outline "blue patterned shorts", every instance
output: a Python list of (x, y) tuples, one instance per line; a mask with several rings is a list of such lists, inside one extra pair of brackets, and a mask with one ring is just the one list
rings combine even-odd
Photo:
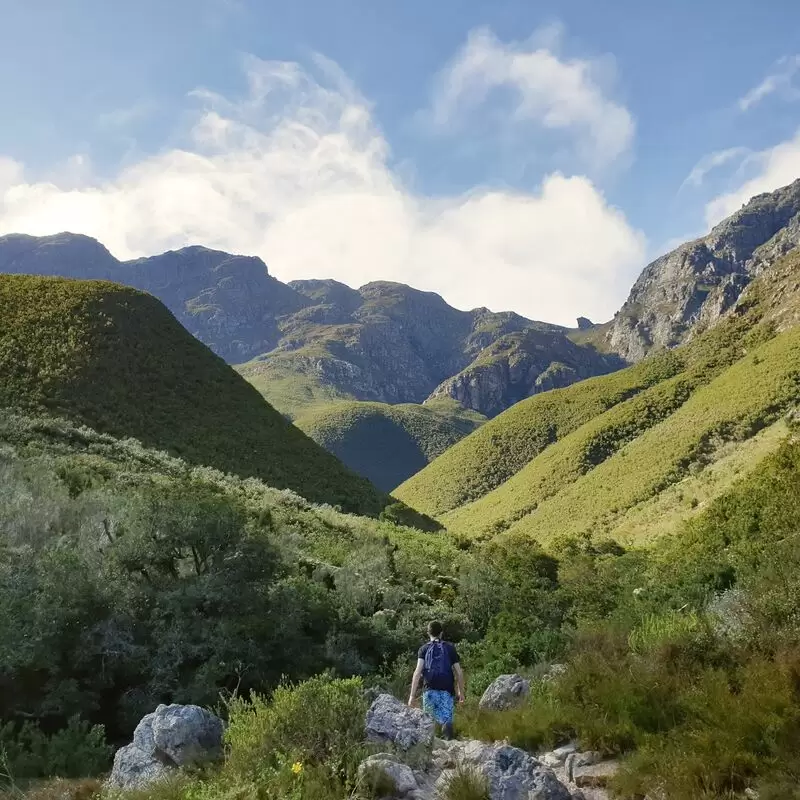
[(423, 710), (430, 716), (440, 725), (452, 724), (454, 716), (454, 696), (447, 691), (429, 689), (424, 691), (423, 696)]

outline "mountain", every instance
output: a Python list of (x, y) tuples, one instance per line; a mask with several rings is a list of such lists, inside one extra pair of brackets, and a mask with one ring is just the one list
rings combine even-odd
[(221, 359), (187, 333), (162, 304), (152, 296), (108, 282), (1, 275), (0, 286), (0, 407), (28, 410), (42, 410), (83, 423), (101, 432), (138, 439), (144, 444), (173, 453), (192, 464), (216, 467), (224, 472), (257, 477), (278, 488), (290, 488), (309, 499), (367, 513), (377, 513), (387, 501), (368, 481), (355, 475), (289, 423)]
[(542, 389), (619, 368), (620, 360), (599, 354), (589, 345), (573, 345), (565, 328), (531, 321), (510, 312), (494, 313), (484, 308), (466, 312), (449, 307), (439, 295), (391, 282), (374, 282), (355, 290), (333, 280), (305, 280), (284, 284), (271, 276), (262, 260), (194, 247), (127, 262), (117, 261), (102, 245), (89, 237), (66, 234), (39, 238), (21, 235), (0, 236), (0, 272), (112, 280), (150, 293), (159, 298), (191, 333), (231, 364), (243, 364), (239, 370), (274, 405), (289, 418), (335, 398), (394, 403), (421, 403), (429, 397), (451, 397), (480, 413), (491, 415)]
[(774, 192), (753, 197), (743, 208), (715, 226), (707, 236), (684, 244), (648, 265), (634, 285), (627, 300), (603, 334), (606, 346), (629, 361), (639, 360), (654, 348), (675, 346), (695, 333), (715, 323), (736, 301), (745, 287), (767, 267), (800, 243), (800, 179)]
[(524, 400), (458, 443), (395, 491), (396, 497), (439, 519), (451, 530), (474, 536), (489, 536), (505, 531), (524, 533), (548, 542), (563, 536), (607, 535), (619, 539), (639, 539), (689, 516), (730, 485), (732, 478), (753, 468), (764, 454), (777, 447), (786, 431), (780, 418), (800, 401), (800, 249), (796, 249), (763, 271), (720, 322), (681, 347), (655, 354), (624, 370)]
[(437, 400), (424, 405), (408, 404), (392, 405), (360, 401), (334, 403), (298, 417), (295, 425), (354, 471), (368, 478), (378, 488), (389, 491), (425, 467), (428, 463), (485, 422), (485, 418), (475, 412), (467, 411), (453, 400)]

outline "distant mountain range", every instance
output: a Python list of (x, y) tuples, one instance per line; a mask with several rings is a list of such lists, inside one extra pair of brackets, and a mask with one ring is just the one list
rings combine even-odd
[(0, 236), (0, 272), (111, 280), (149, 292), (161, 300), (191, 333), (231, 364), (243, 364), (240, 371), (281, 411), (290, 417), (332, 399), (366, 400), (390, 403), (420, 403), (431, 398), (453, 397), (463, 406), (490, 417), (531, 394), (621, 367), (620, 359), (570, 341), (568, 329), (526, 319), (512, 312), (494, 313), (484, 308), (466, 312), (451, 308), (440, 296), (395, 283), (375, 281), (356, 290), (332, 280), (303, 280), (284, 284), (271, 276), (262, 260), (194, 247), (120, 263), (99, 242), (84, 236), (65, 233), (41, 238), (19, 235)]
[[(596, 325), (581, 317), (574, 329), (533, 321), (512, 312), (454, 310), (438, 295), (391, 282), (372, 282), (357, 290), (330, 279), (292, 281), (286, 285), (272, 276), (260, 258), (235, 255), (196, 246), (131, 261), (117, 261), (102, 244), (86, 236), (66, 233), (41, 238), (16, 234), (0, 237), (0, 272), (110, 280), (149, 292), (165, 304), (187, 330), (240, 372), (277, 409), (352, 468), (386, 488), (408, 477), (487, 418), (493, 418), (524, 399), (618, 370), (654, 351), (672, 348), (714, 326), (733, 308), (748, 285), (800, 242), (800, 180), (778, 191), (757, 196), (704, 237), (680, 246), (646, 266), (620, 311), (607, 323)], [(387, 470), (386, 452), (404, 453)], [(458, 407), (473, 414), (465, 418)]]

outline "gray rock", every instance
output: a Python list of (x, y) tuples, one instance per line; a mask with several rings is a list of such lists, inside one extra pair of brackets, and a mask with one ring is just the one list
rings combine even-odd
[(151, 752), (145, 751), (134, 744), (130, 744), (121, 748), (115, 753), (112, 771), (106, 784), (111, 788), (126, 789), (140, 789), (150, 784), (163, 779), (174, 773), (174, 765), (170, 765), (160, 760)]
[(224, 726), (222, 720), (199, 706), (191, 705), (158, 706), (151, 723), (156, 749), (165, 754), (178, 766), (200, 763), (218, 758), (222, 753)]
[(484, 710), (505, 710), (520, 705), (530, 693), (530, 681), (517, 674), (504, 674), (495, 679), (485, 691), (479, 703), (479, 707)]
[(215, 759), (221, 755), (224, 726), (219, 718), (198, 706), (160, 705), (155, 711), (143, 717), (134, 731), (133, 742), (117, 751), (108, 785), (115, 788), (128, 789), (140, 788), (175, 773), (179, 767)]
[(362, 762), (359, 768), (359, 776), (362, 781), (369, 775), (379, 773), (394, 787), (393, 796), (403, 798), (417, 791), (419, 787), (413, 772), (409, 766), (397, 760), (394, 755), (382, 753), (370, 756)]
[(426, 747), (432, 744), (434, 732), (434, 724), (432, 718), (418, 709), (408, 707), (390, 694), (381, 694), (375, 699), (367, 713), (366, 720), (366, 735), (368, 741), (376, 743), (390, 743), (402, 750), (406, 750), (421, 745)]
[[(571, 800), (570, 792), (557, 778), (554, 772), (524, 751), (506, 744), (490, 744), (473, 740), (451, 742), (447, 744), (451, 763), (465, 765), (476, 769), (486, 776), (490, 791), (490, 800)], [(436, 790), (441, 791), (453, 775), (453, 766), (444, 770), (436, 782)]]
[(603, 758), (602, 754), (596, 751), (587, 751), (579, 752), (575, 751), (567, 755), (565, 761), (565, 773), (568, 781), (574, 782), (575, 776), (578, 769), (599, 763)]
[(617, 772), (619, 768), (619, 762), (612, 760), (586, 765), (576, 766), (573, 773), (573, 781), (580, 789), (603, 788), (607, 787), (610, 780)]
[(712, 325), (735, 304), (748, 284), (800, 242), (800, 179), (772, 193), (755, 196), (741, 209), (715, 226), (707, 236), (682, 245), (648, 265), (634, 285), (627, 300), (612, 322), (608, 336), (610, 347), (628, 361), (638, 361), (655, 347), (671, 347), (691, 337), (695, 329)]
[(545, 764), (550, 767), (556, 768), (564, 764), (567, 758), (573, 753), (577, 752), (578, 748), (577, 743), (572, 742), (544, 754), (540, 756), (540, 760)]

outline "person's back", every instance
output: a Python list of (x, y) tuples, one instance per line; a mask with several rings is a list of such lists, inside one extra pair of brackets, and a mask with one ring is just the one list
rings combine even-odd
[(460, 658), (454, 645), (442, 639), (443, 630), (439, 622), (431, 622), (428, 627), (429, 641), (420, 647), (418, 652), (417, 665), (412, 681), (409, 705), (414, 704), (419, 685), (423, 682), (423, 709), (442, 727), (445, 738), (453, 738), (454, 697), (461, 703), (464, 698), (463, 672), (460, 665)]

